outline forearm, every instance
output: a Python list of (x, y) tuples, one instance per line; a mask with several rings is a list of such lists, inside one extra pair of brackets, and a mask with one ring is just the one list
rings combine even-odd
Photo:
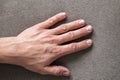
[(11, 61), (10, 61), (8, 56), (9, 56), (10, 53), (11, 55), (13, 48), (12, 50), (12, 46), (14, 42), (15, 37), (6, 37), (4, 38), (0, 38), (0, 63), (11, 63)]

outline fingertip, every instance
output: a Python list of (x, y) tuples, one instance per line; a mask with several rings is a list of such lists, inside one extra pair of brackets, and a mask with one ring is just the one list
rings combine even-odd
[(88, 32), (92, 32), (93, 28), (91, 25), (87, 25), (86, 28), (86, 29)]
[(93, 43), (92, 39), (89, 39), (85, 42), (89, 45), (87, 46), (91, 46)]
[(63, 74), (63, 76), (70, 76), (70, 71), (64, 71)]
[(67, 15), (66, 12), (61, 12), (58, 14), (63, 15)]
[(79, 22), (77, 23), (81, 24), (85, 24), (85, 20), (83, 19), (81, 19), (77, 21)]
[(60, 16), (64, 18), (68, 17), (67, 16), (66, 12), (62, 12), (58, 14)]
[(61, 14), (66, 15), (66, 12), (61, 12)]

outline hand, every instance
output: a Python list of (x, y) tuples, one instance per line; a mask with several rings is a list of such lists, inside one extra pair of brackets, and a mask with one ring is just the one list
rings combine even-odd
[(48, 74), (60, 76), (62, 75), (64, 76), (68, 76), (70, 75), (70, 71), (65, 67), (63, 66), (59, 66), (53, 65), (55, 66), (50, 66), (51, 63), (57, 59), (65, 55), (71, 54), (71, 53), (85, 49), (91, 46), (92, 44), (92, 40), (90, 39), (84, 40), (79, 42), (69, 43), (71, 44), (61, 45), (61, 44), (78, 38), (82, 37), (91, 33), (93, 29), (92, 30), (92, 26), (89, 25), (85, 26), (85, 21), (81, 19), (82, 20), (78, 20), (65, 24), (63, 24), (55, 28), (51, 29), (49, 29), (49, 28), (58, 22), (66, 18), (66, 13), (63, 12), (63, 13), (56, 14), (56, 15), (50, 18), (45, 21), (35, 25), (25, 30), (16, 37), (14, 41), (13, 48), (13, 52), (9, 57), (12, 62), (17, 65), (19, 65), (29, 70), (42, 74)]

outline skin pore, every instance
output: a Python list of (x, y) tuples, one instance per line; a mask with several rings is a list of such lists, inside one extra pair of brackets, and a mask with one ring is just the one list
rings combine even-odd
[(58, 27), (52, 29), (48, 29), (58, 22), (64, 20), (67, 16), (68, 15), (64, 12), (61, 12), (52, 17), (25, 30), (18, 35), (13, 37), (8, 37), (0, 38), (0, 63), (14, 64), (17, 65), (21, 66), (28, 70), (42, 74), (47, 75), (66, 76), (70, 76), (70, 70), (67, 68), (63, 66), (58, 66), (54, 65), (50, 66), (51, 63), (57, 59), (65, 55), (67, 55), (87, 48), (91, 46), (92, 44), (92, 40), (90, 39), (85, 40), (78, 42), (73, 42), (68, 44), (62, 45), (61, 44), (72, 40), (80, 38), (89, 34), (93, 31), (93, 29), (91, 25), (86, 25), (85, 21), (81, 19), (77, 20), (64, 24), (58, 26)]

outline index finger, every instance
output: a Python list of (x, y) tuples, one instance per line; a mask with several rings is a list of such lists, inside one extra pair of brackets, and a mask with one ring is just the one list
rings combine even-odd
[(66, 13), (64, 12), (60, 12), (62, 13), (59, 13), (50, 18), (49, 18), (45, 21), (41, 23), (39, 23), (36, 25), (43, 29), (46, 29), (52, 26), (58, 22), (66, 18)]

